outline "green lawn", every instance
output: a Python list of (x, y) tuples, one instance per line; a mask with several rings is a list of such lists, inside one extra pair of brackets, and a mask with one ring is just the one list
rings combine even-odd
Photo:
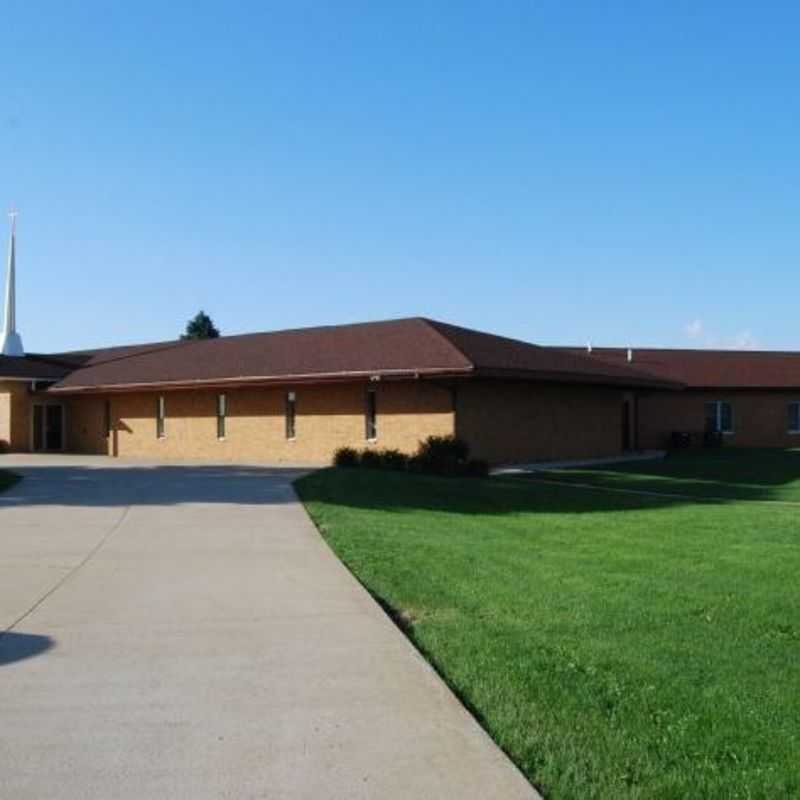
[(9, 488), (19, 481), (19, 476), (4, 470), (0, 470), (0, 492), (1, 492)]
[(660, 461), (640, 462), (583, 469), (554, 470), (540, 476), (554, 479), (587, 482), (607, 487), (680, 493), (698, 497), (721, 497), (735, 499), (779, 500), (800, 503), (800, 450), (739, 450), (722, 448), (678, 453)]
[[(491, 734), (547, 798), (800, 798), (800, 507), (736, 501), (696, 502), (550, 485), (524, 478), (461, 480), (333, 468), (302, 478), (296, 487), (324, 536), (350, 569), (383, 604)], [(711, 477), (715, 495), (742, 485), (744, 495), (796, 497), (800, 479), (797, 455), (757, 453), (759, 471), (749, 470), (749, 456), (716, 452), (674, 460), (657, 468), (640, 466), (619, 472), (632, 484), (654, 481), (667, 490)]]

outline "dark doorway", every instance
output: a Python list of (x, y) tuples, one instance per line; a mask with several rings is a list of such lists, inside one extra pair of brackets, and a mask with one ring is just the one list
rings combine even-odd
[(630, 401), (626, 399), (623, 401), (622, 408), (622, 416), (621, 420), (622, 426), (622, 451), (625, 452), (632, 450), (631, 439), (631, 416)]
[(44, 406), (40, 405), (33, 405), (33, 451), (39, 451), (44, 450)]
[(63, 447), (63, 407), (59, 405), (46, 405), (45, 441), (47, 450), (61, 450)]
[(64, 414), (62, 404), (33, 404), (33, 451), (59, 451), (63, 449), (63, 424)]

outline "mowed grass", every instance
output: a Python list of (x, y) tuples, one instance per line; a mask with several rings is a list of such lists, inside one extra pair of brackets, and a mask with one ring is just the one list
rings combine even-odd
[(0, 470), (0, 493), (12, 486), (20, 480), (19, 476), (16, 475), (5, 470)]
[(598, 485), (603, 487), (678, 493), (700, 498), (717, 497), (733, 499), (772, 500), (800, 503), (800, 450), (748, 450), (720, 448), (716, 449), (680, 452), (661, 460), (579, 469), (564, 469), (549, 471), (538, 476)]
[[(400, 625), (500, 745), (547, 798), (786, 798), (800, 795), (800, 507), (746, 502), (689, 502), (550, 485), (526, 479), (461, 480), (355, 470), (325, 470), (299, 480), (297, 490), (330, 545), (365, 586), (392, 612)], [(777, 480), (770, 485), (789, 487), (800, 474)]]

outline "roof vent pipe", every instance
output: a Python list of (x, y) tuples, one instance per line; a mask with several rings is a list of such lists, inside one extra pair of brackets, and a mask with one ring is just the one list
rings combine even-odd
[(627, 362), (630, 363), (633, 361), (633, 352), (632, 348), (629, 347), (627, 350)]
[(590, 354), (592, 353), (592, 345), (590, 340), (587, 344), (587, 353)]

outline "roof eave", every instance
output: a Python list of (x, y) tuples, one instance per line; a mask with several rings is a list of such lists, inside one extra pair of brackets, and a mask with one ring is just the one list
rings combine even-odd
[(483, 368), (478, 368), (475, 372), (476, 377), (501, 378), (524, 380), (533, 380), (560, 383), (571, 383), (612, 386), (623, 388), (662, 389), (671, 390), (682, 390), (687, 387), (682, 383), (643, 376), (624, 376), (604, 374), (595, 374), (554, 370), (518, 370)]
[(800, 391), (800, 384), (796, 383), (791, 383), (777, 385), (773, 384), (769, 385), (761, 384), (698, 384), (686, 383), (686, 389), (690, 391), (743, 391), (756, 392), (783, 391), (788, 392), (792, 391), (796, 392)]
[(366, 380), (392, 380), (452, 377), (466, 377), (474, 370), (470, 367), (463, 368), (433, 368), (390, 370), (363, 370), (344, 372), (299, 374), (275, 376), (240, 376), (229, 378), (221, 378), (105, 384), (69, 385), (64, 386), (56, 385), (47, 389), (50, 393), (67, 395), (129, 392), (161, 390), (173, 390), (207, 388), (238, 388), (254, 386), (273, 386), (320, 383), (339, 383)]
[(19, 376), (6, 376), (0, 375), (0, 382), (25, 382), (29, 383), (36, 382), (48, 382), (52, 383), (61, 380), (63, 376), (59, 377), (49, 376), (51, 377)]

